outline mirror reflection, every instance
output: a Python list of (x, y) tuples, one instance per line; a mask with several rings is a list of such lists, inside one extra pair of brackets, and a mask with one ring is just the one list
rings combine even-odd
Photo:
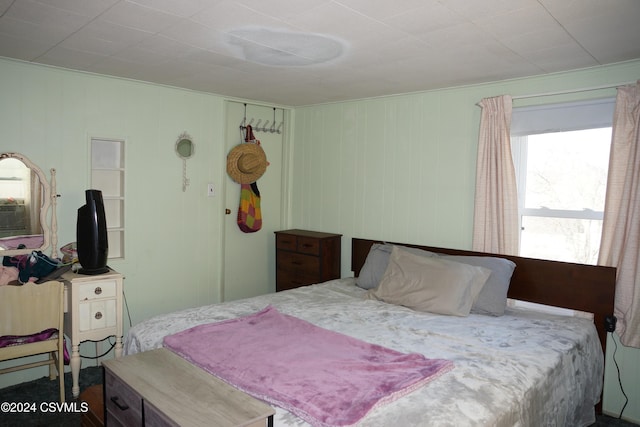
[(179, 156), (180, 157), (184, 159), (189, 158), (192, 156), (193, 152), (193, 144), (191, 140), (189, 139), (183, 138), (178, 141), (176, 145), (176, 149)]
[(48, 241), (46, 234), (48, 230), (47, 224), (43, 223), (48, 206), (49, 186), (40, 169), (25, 158), (15, 153), (2, 153), (0, 157), (0, 256), (5, 251), (10, 251), (15, 255), (14, 249), (27, 249), (26, 253), (36, 249), (42, 249)]

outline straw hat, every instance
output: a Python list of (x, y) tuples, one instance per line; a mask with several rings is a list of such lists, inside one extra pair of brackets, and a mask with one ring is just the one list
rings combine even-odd
[(266, 170), (268, 164), (265, 152), (259, 144), (249, 142), (240, 144), (233, 148), (229, 153), (227, 157), (227, 172), (233, 180), (241, 184), (247, 184), (255, 182), (263, 175)]

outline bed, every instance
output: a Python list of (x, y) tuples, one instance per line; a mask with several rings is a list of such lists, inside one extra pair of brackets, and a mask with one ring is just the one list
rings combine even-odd
[[(426, 251), (438, 257), (497, 257), (490, 254), (405, 244), (353, 238), (352, 243), (352, 268), (354, 276), (277, 293), (190, 309), (151, 318), (131, 328), (125, 340), (124, 354), (131, 354), (161, 347), (166, 339), (203, 327), (250, 317), (270, 307), (285, 315), (363, 342), (406, 354), (419, 354), (431, 360), (448, 360), (452, 366), (423, 385), (371, 409), (355, 424), (369, 426), (408, 425), (448, 426), (589, 425), (594, 422), (594, 407), (601, 399), (606, 339), (605, 317), (613, 313), (615, 269), (510, 256), (499, 256), (515, 264), (508, 290), (509, 300), (501, 316), (472, 312), (465, 316), (433, 314), (370, 297), (371, 291), (356, 285), (356, 279), (364, 276), (368, 258), (373, 259), (373, 248), (403, 246), (402, 253), (412, 248)], [(308, 426), (308, 421), (276, 405), (275, 426)], [(522, 305), (519, 301), (566, 308), (563, 312), (550, 312)], [(210, 352), (215, 354), (218, 343), (210, 342)]]

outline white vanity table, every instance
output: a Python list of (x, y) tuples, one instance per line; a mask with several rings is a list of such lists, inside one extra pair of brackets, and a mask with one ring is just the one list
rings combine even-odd
[(65, 284), (65, 305), (64, 309), (65, 315), (64, 323), (65, 333), (71, 341), (70, 365), (72, 374), (72, 393), (74, 398), (78, 397), (80, 391), (78, 381), (81, 364), (79, 349), (80, 343), (87, 340), (99, 341), (111, 336), (115, 337), (114, 357), (119, 358), (122, 354), (122, 347), (123, 325), (122, 320), (123, 296), (123, 275), (111, 270), (106, 273), (98, 275), (84, 275), (68, 272), (62, 275), (61, 279)]
[[(39, 167), (21, 153), (7, 152), (0, 155), (0, 206), (5, 208), (3, 212), (20, 212), (20, 215), (6, 215), (0, 218), (3, 232), (0, 236), (0, 256), (26, 255), (36, 250), (44, 251), (51, 247), (51, 258), (57, 258), (56, 171), (52, 167), (50, 181)], [(80, 343), (87, 340), (100, 341), (111, 336), (115, 338), (114, 357), (119, 358), (122, 354), (123, 318), (123, 276), (110, 269), (108, 273), (97, 275), (83, 275), (70, 272), (63, 274), (60, 280), (64, 282), (64, 331), (71, 341), (71, 358), (70, 363), (73, 381), (72, 390), (74, 399), (79, 396), (78, 380), (81, 364), (79, 349)], [(21, 217), (28, 214), (30, 221), (17, 220), (13, 217)], [(30, 239), (21, 239), (26, 235)], [(21, 307), (17, 309), (30, 309)]]

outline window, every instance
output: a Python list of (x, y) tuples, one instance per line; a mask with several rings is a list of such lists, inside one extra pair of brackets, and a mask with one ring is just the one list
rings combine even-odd
[(124, 180), (125, 176), (124, 149), (124, 140), (91, 138), (91, 188), (102, 191), (107, 227), (109, 251), (108, 258), (124, 258)]
[(520, 224), (520, 256), (592, 264), (596, 264), (599, 250), (605, 198), (614, 100), (597, 101), (515, 109), (512, 130), (512, 144), (518, 184)]

